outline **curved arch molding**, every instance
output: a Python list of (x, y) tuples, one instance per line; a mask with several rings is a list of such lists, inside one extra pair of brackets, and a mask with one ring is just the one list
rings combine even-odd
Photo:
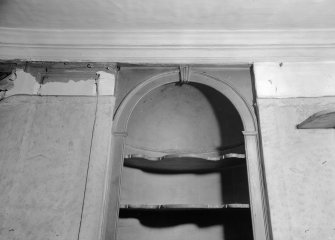
[[(166, 72), (155, 76), (143, 82), (130, 92), (127, 97), (123, 100), (121, 104), (118, 108), (116, 112), (114, 120), (113, 131), (119, 133), (126, 132), (128, 121), (136, 105), (141, 99), (141, 98), (154, 89), (162, 85), (176, 82), (175, 78), (176, 79), (178, 79), (179, 71), (173, 71), (169, 72)], [(227, 82), (216, 78), (204, 73), (193, 72), (193, 73), (201, 76), (206, 79), (203, 81), (198, 78), (190, 78), (189, 82), (204, 84), (215, 89), (221, 93), (229, 99), (238, 111), (240, 115), (246, 132), (250, 132), (257, 131), (257, 126), (255, 118), (253, 111), (247, 103), (243, 96)], [(178, 75), (174, 78), (170, 76), (174, 76)]]
[[(199, 77), (190, 77), (189, 82), (199, 83), (207, 85), (215, 89), (227, 97), (235, 107), (240, 115), (243, 122), (247, 164), (250, 199), (250, 203), (252, 216), (254, 239), (261, 240), (267, 240), (271, 239), (271, 228), (269, 218), (269, 211), (263, 171), (257, 128), (257, 124), (254, 112), (238, 90), (231, 86), (227, 81), (217, 78), (205, 73), (193, 71), (192, 74)], [(127, 123), (136, 105), (141, 99), (141, 98), (154, 89), (165, 84), (176, 82), (179, 77), (179, 71), (175, 70), (159, 74), (144, 81), (132, 90), (121, 103), (114, 116), (113, 133), (110, 161), (106, 183), (107, 187), (106, 199), (104, 209), (104, 222), (102, 230), (103, 240), (116, 240), (116, 234), (118, 217), (119, 201), (119, 191), (122, 167), (123, 167), (124, 147), (125, 139), (127, 135)]]

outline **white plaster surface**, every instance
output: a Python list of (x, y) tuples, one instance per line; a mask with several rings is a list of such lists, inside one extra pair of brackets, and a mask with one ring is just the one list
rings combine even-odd
[(0, 240), (57, 240), (61, 239), (72, 240), (77, 239), (82, 208), (86, 175), (88, 163), (96, 102), (96, 98), (84, 97), (55, 97), (25, 96), (13, 96), (4, 100), (0, 104), (0, 230)]
[(114, 74), (110, 73), (107, 73), (103, 71), (98, 71), (97, 74), (99, 74), (98, 85), (98, 94), (101, 95), (114, 95), (115, 82), (115, 78)]
[(56, 75), (51, 75), (44, 78), (43, 83), (39, 91), (39, 95), (80, 95), (96, 95), (96, 89), (95, 78), (94, 80), (95, 74), (89, 74), (81, 73), (77, 74), (66, 73), (62, 74)]
[(323, 98), (268, 99), (258, 99), (265, 168), (269, 199), (271, 219), (274, 240), (306, 240), (318, 239), (331, 240), (335, 239), (335, 190), (334, 186), (335, 178), (335, 129), (296, 129), (296, 125), (314, 113), (335, 105), (335, 97)]
[(151, 205), (168, 204), (201, 204), (218, 205), (230, 203), (242, 203), (249, 204), (249, 199), (247, 185), (246, 168), (236, 168), (232, 170), (223, 171), (219, 173), (203, 174), (174, 174), (176, 175), (148, 173), (137, 169), (133, 169), (125, 167), (122, 172), (122, 180), (120, 202), (124, 204), (147, 204)]
[(92, 141), (92, 145), (86, 192), (83, 213), (81, 228), (79, 238), (79, 240), (85, 240), (100, 239), (103, 209), (105, 187), (106, 171), (110, 158), (110, 154), (109, 152), (111, 143), (110, 142), (112, 130), (113, 108), (114, 110), (115, 98), (112, 96), (99, 97), (94, 133)]
[(16, 72), (17, 77), (16, 80), (12, 81), (14, 82), (14, 87), (8, 91), (6, 93), (6, 97), (8, 97), (17, 94), (36, 94), (40, 86), (40, 85), (36, 79), (35, 77), (28, 73), (24, 72), (24, 70), (22, 69), (17, 69)]
[(258, 98), (276, 98), (299, 97), (314, 97), (331, 96), (335, 95), (335, 62), (329, 62), (289, 63), (283, 62), (285, 63), (254, 63), (254, 70), (256, 82), (256, 89)]
[[(94, 96), (98, 93), (101, 95), (114, 95), (115, 79), (114, 74), (102, 71), (98, 71), (99, 76), (98, 84), (96, 84), (96, 74), (93, 70), (92, 72), (65, 71), (61, 69), (58, 72), (50, 74), (43, 73), (42, 78), (37, 80), (39, 73), (34, 76), (32, 74), (25, 72), (21, 69), (16, 69), (17, 78), (13, 81), (14, 87), (5, 92), (5, 97), (8, 97), (19, 94), (38, 95), (81, 96)], [(40, 80), (42, 84), (39, 83)]]

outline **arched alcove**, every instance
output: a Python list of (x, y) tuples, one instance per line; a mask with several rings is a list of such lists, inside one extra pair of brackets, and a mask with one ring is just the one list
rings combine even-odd
[(154, 155), (157, 154), (189, 154), (214, 153), (235, 146), (241, 146), (244, 140), (242, 132), (243, 126), (241, 119), (237, 111), (230, 101), (223, 95), (214, 89), (206, 85), (197, 83), (192, 83), (179, 85), (175, 83), (170, 83), (158, 87), (147, 94), (139, 101), (133, 111), (129, 120), (127, 128), (126, 147), (131, 149), (134, 153)]
[[(267, 226), (263, 179), (258, 149), (257, 126), (253, 112), (240, 94), (226, 82), (203, 73), (192, 72), (194, 77), (189, 79), (189, 83), (179, 86), (179, 70), (161, 74), (144, 81), (128, 94), (119, 107), (114, 118), (112, 146), (110, 179), (108, 181), (108, 203), (105, 209), (105, 239), (116, 239), (119, 208), (125, 207), (124, 201), (128, 196), (123, 195), (122, 189), (120, 195), (121, 175), (128, 174), (129, 179), (129, 171), (123, 169), (123, 159), (135, 154), (136, 162), (140, 159), (147, 161), (158, 162), (162, 160), (166, 160), (165, 155), (187, 155), (184, 160), (191, 161), (189, 154), (207, 160), (217, 157), (235, 147), (236, 153), (246, 155), (245, 181), (249, 187), (253, 234), (254, 239), (267, 239)], [(216, 199), (214, 206), (224, 205), (222, 194), (220, 200), (204, 190), (207, 200)], [(147, 204), (142, 202), (147, 208), (162, 207), (162, 199), (168, 199), (164, 197)], [(181, 179), (181, 175), (167, 180), (171, 175), (166, 175), (157, 182), (168, 182)], [(140, 187), (134, 187), (137, 180), (142, 177), (133, 177), (132, 183), (127, 183), (129, 188), (140, 190)], [(188, 193), (183, 195), (182, 201), (188, 201), (192, 198), (192, 194)], [(149, 197), (145, 201), (156, 199), (148, 192), (141, 195)], [(174, 198), (174, 202), (164, 202), (170, 205), (183, 204)], [(203, 206), (202, 200), (188, 203)], [(141, 173), (147, 169), (137, 169), (137, 174)], [(139, 207), (136, 202), (129, 202), (128, 206), (134, 204)], [(191, 178), (196, 179), (200, 177), (193, 174)], [(179, 186), (188, 188), (185, 182)], [(223, 181), (222, 172), (219, 172), (221, 181)], [(147, 175), (146, 184), (150, 183)], [(175, 113), (169, 117), (170, 112)], [(187, 182), (193, 182), (189, 178)], [(158, 129), (153, 131), (149, 128)], [(213, 153), (218, 156), (209, 155)], [(229, 114), (225, 112), (225, 107)], [(220, 184), (221, 192), (223, 188)], [(168, 194), (173, 197), (172, 193)]]

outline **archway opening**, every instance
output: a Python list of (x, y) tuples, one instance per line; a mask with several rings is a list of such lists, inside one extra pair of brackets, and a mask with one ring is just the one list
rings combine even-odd
[(160, 86), (154, 89), (141, 98), (133, 110), (128, 122), (124, 153), (125, 158), (122, 179), (120, 197), (120, 211), (118, 223), (117, 240), (136, 239), (219, 239), (253, 239), (250, 212), (248, 184), (242, 121), (236, 109), (229, 99), (215, 89), (204, 84), (196, 83), (183, 84), (169, 83)]

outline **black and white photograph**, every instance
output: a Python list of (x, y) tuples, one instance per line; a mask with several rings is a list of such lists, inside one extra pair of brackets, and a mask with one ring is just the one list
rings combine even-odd
[(108, 0), (0, 0), (0, 240), (335, 240), (335, 0)]

